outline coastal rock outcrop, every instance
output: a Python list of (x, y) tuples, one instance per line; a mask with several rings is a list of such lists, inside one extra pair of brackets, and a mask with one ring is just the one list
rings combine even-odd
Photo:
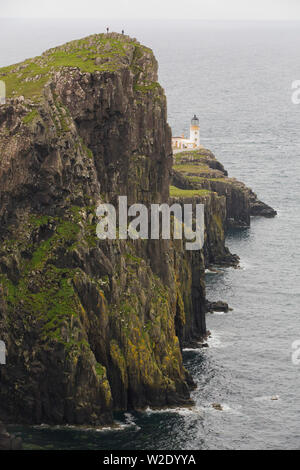
[(224, 312), (226, 313), (232, 310), (227, 303), (223, 301), (211, 302), (207, 301), (207, 311), (212, 312), (210, 313), (217, 312)]
[(184, 151), (175, 155), (172, 176), (172, 184), (179, 189), (192, 190), (206, 190), (214, 192), (220, 196), (224, 196), (226, 201), (226, 213), (225, 230), (231, 227), (238, 228), (250, 227), (250, 216), (275, 217), (277, 213), (275, 210), (258, 199), (256, 194), (243, 183), (233, 178), (228, 178), (228, 172), (224, 169), (223, 165), (219, 163), (211, 151), (203, 148), (198, 150)]

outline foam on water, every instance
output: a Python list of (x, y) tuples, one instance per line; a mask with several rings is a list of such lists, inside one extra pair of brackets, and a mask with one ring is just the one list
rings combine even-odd
[(183, 352), (198, 352), (198, 353), (202, 352), (207, 348), (200, 347), (198, 348), (185, 348), (184, 347)]
[(72, 432), (73, 431), (87, 433), (100, 433), (120, 431), (124, 430), (130, 427), (138, 427), (134, 421), (135, 420), (129, 421), (126, 418), (124, 422), (119, 421), (115, 421), (113, 426), (104, 426), (100, 427), (96, 426), (72, 425), (49, 425), (45, 424), (37, 425), (32, 426), (32, 429), (39, 430), (47, 430), (56, 431), (54, 430), (61, 431), (68, 431)]
[(221, 348), (226, 346), (221, 340), (221, 334), (217, 332), (214, 330), (210, 330), (211, 335), (208, 337), (207, 342), (209, 346), (209, 348)]
[(277, 395), (265, 395), (267, 396), (255, 397), (253, 400), (257, 402), (264, 402), (275, 403), (280, 401), (280, 397)]
[(194, 406), (190, 406), (192, 407), (176, 407), (168, 408), (154, 409), (149, 407), (145, 410), (144, 414), (145, 413), (150, 416), (150, 415), (155, 414), (177, 414), (181, 416), (184, 416), (201, 415), (203, 408)]

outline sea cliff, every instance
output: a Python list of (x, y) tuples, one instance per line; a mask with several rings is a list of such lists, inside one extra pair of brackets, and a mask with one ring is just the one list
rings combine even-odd
[[(182, 361), (181, 348), (205, 338), (206, 333), (205, 314), (208, 307), (204, 279), (205, 268), (211, 264), (236, 265), (239, 259), (225, 247), (225, 232), (230, 225), (248, 226), (252, 214), (270, 216), (276, 214), (241, 183), (228, 179), (226, 171), (209, 151), (198, 151), (173, 157), (165, 94), (157, 80), (157, 62), (151, 50), (129, 37), (112, 33), (95, 35), (54, 48), (35, 58), (0, 70), (0, 79), (6, 82), (8, 94), (7, 103), (0, 107), (0, 338), (7, 345), (7, 364), (0, 367), (0, 418), (5, 422), (41, 423), (104, 424), (113, 423), (113, 411), (190, 404), (190, 389), (195, 386)], [(116, 203), (119, 195), (127, 195), (129, 204), (137, 202), (147, 205), (175, 201), (205, 204), (205, 244), (202, 251), (188, 253), (180, 240), (100, 241), (96, 235), (96, 206), (102, 202)]]

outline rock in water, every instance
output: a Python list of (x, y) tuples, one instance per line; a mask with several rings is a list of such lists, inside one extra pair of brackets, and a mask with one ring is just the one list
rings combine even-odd
[(22, 441), (21, 439), (9, 434), (3, 424), (3, 423), (0, 422), (0, 450), (21, 450), (22, 448)]
[(222, 301), (212, 302), (207, 301), (207, 310), (210, 312), (224, 312), (226, 313), (232, 310), (227, 303)]
[(217, 403), (213, 403), (212, 406), (215, 410), (219, 411), (223, 411), (223, 409), (222, 405)]

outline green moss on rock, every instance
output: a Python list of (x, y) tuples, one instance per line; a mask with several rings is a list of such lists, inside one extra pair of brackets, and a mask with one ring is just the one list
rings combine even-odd
[(31, 111), (23, 118), (24, 125), (25, 124), (29, 124), (34, 121), (34, 119), (38, 117), (39, 115), (38, 111), (35, 109)]
[(211, 194), (212, 192), (208, 190), (204, 189), (186, 190), (180, 189), (174, 186), (170, 186), (170, 197), (189, 197), (189, 198), (197, 196), (207, 196)]
[[(86, 73), (103, 72), (114, 72), (122, 68), (126, 64), (132, 68), (133, 72), (139, 74), (143, 69), (139, 70), (138, 63), (139, 59), (146, 53), (151, 53), (151, 50), (141, 45), (135, 40), (123, 35), (113, 33), (111, 34), (97, 34), (78, 40), (72, 41), (63, 45), (51, 49), (36, 57), (14, 65), (0, 68), (0, 79), (4, 81), (6, 85), (7, 98), (12, 98), (22, 95), (26, 98), (34, 100), (40, 99), (44, 85), (50, 80), (53, 73), (64, 68), (77, 68)], [(141, 86), (140, 92), (155, 88), (159, 84), (146, 84)], [(135, 60), (130, 61), (132, 54)]]

